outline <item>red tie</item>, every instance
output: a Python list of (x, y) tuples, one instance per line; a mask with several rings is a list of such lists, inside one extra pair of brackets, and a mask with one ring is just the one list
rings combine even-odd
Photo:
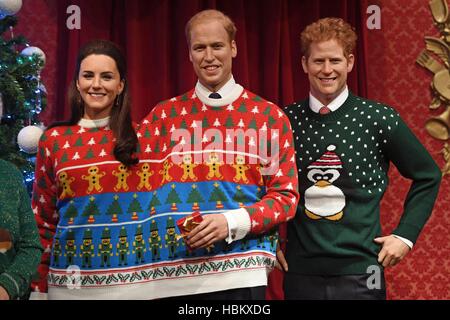
[(324, 115), (328, 114), (332, 111), (326, 106), (324, 106), (319, 110), (319, 114)]

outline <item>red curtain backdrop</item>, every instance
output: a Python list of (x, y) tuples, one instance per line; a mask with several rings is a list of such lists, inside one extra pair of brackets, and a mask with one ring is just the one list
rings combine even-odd
[[(201, 10), (211, 8), (222, 10), (234, 20), (238, 29), (237, 37), (238, 55), (233, 64), (233, 73), (239, 83), (281, 106), (303, 99), (308, 93), (309, 86), (300, 64), (300, 33), (306, 25), (322, 17), (335, 16), (344, 18), (356, 28), (359, 37), (355, 67), (349, 78), (349, 87), (356, 94), (390, 104), (398, 110), (441, 167), (443, 162), (440, 152), (443, 144), (430, 138), (425, 132), (424, 123), (430, 116), (427, 106), (431, 100), (428, 91), (431, 76), (414, 64), (415, 59), (424, 46), (423, 36), (436, 35), (427, 0), (335, 0), (135, 0), (131, 1), (119, 0), (24, 0), (15, 32), (25, 35), (33, 45), (40, 47), (47, 55), (47, 63), (42, 76), (48, 92), (49, 105), (41, 118), (46, 123), (67, 118), (69, 111), (65, 103), (65, 91), (73, 73), (76, 55), (79, 47), (88, 40), (96, 38), (110, 39), (123, 47), (127, 56), (134, 120), (139, 121), (158, 102), (189, 90), (195, 84), (196, 78), (189, 60), (184, 31), (185, 24), (192, 15)], [(434, 213), (414, 249), (401, 264), (386, 271), (389, 299), (450, 299), (450, 228), (449, 217), (450, 189), (448, 176), (444, 181)], [(383, 232), (389, 233), (398, 222), (409, 183), (393, 169), (390, 175), (391, 183), (382, 206)], [(373, 3), (381, 7), (382, 30), (367, 30), (366, 25), (366, 8)], [(81, 8), (81, 30), (70, 30), (66, 28), (67, 7), (74, 4)], [(268, 298), (282, 299), (282, 273), (275, 271), (271, 274)]]

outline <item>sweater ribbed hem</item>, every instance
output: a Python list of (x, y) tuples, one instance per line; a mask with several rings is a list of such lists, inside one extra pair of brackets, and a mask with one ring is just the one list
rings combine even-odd
[(152, 281), (135, 285), (122, 285), (94, 288), (70, 289), (63, 287), (49, 287), (48, 292), (48, 296), (50, 300), (134, 300), (146, 300), (177, 296), (189, 295), (220, 291), (239, 288), (262, 286), (267, 286), (267, 275), (272, 270), (265, 268), (259, 268), (257, 269), (245, 269), (240, 271), (193, 277), (167, 279), (164, 281)]

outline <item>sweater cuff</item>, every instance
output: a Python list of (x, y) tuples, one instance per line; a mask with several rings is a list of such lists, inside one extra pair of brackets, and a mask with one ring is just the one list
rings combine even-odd
[(0, 275), (0, 286), (2, 286), (7, 292), (11, 301), (19, 297), (20, 293), (19, 291), (19, 287), (17, 283), (14, 279), (13, 277), (6, 273), (4, 273)]
[(398, 224), (397, 228), (391, 233), (396, 235), (407, 239), (414, 243), (415, 243), (420, 233), (421, 229), (413, 225), (412, 225), (404, 223), (399, 225)]
[(251, 223), (249, 215), (243, 207), (239, 209), (226, 211), (227, 212), (222, 213), (227, 220), (228, 226), (228, 237), (224, 239), (228, 244), (241, 239), (245, 237), (250, 231)]
[(395, 234), (392, 234), (394, 237), (402, 241), (412, 250), (413, 246), (413, 243), (409, 240), (403, 237), (399, 236)]

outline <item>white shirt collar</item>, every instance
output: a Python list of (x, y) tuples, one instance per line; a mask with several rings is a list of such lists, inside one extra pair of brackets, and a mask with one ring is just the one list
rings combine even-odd
[[(331, 102), (326, 106), (332, 111), (332, 112), (337, 110), (338, 108), (342, 106), (347, 99), (349, 95), (349, 91), (347, 85), (344, 90)], [(316, 98), (310, 93), (309, 96), (309, 105), (312, 111), (316, 113), (319, 113), (319, 111), (324, 105)]]
[(212, 92), (204, 86), (198, 81), (195, 88), (195, 92), (197, 96), (204, 104), (215, 107), (220, 106), (224, 106), (229, 104), (236, 100), (242, 93), (243, 87), (236, 83), (233, 76), (232, 76), (230, 80), (221, 88), (217, 92), (223, 97), (219, 99), (212, 99), (208, 97)]
[(101, 119), (97, 119), (93, 120), (82, 118), (78, 123), (79, 126), (90, 129), (93, 128), (99, 128), (107, 126), (109, 123), (110, 118), (108, 115), (108, 117)]
[[(232, 76), (227, 82), (227, 83), (218, 90), (217, 93), (219, 93), (223, 98), (230, 94), (232, 92), (233, 88), (236, 84), (234, 77)], [(212, 92), (203, 85), (198, 80), (196, 89), (197, 88), (202, 91), (203, 94), (204, 92), (204, 95), (209, 96)]]

